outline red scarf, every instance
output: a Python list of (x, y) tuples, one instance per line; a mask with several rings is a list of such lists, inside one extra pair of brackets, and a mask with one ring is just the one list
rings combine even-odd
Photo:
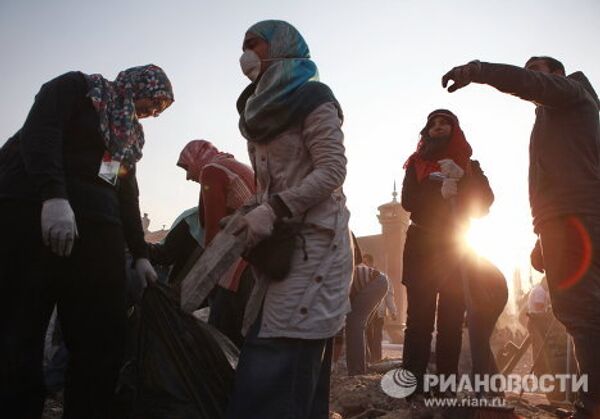
[(193, 140), (186, 145), (181, 152), (177, 165), (190, 173), (195, 181), (199, 182), (201, 177), (202, 171), (207, 164), (219, 162), (226, 159), (233, 159), (233, 155), (221, 152), (210, 142), (206, 140)]
[(434, 172), (439, 172), (441, 169), (438, 161), (444, 159), (451, 159), (464, 170), (467, 175), (471, 173), (470, 158), (472, 154), (472, 149), (459, 126), (457, 121), (452, 121), (453, 126), (451, 137), (446, 147), (426, 159), (422, 155), (422, 151), (425, 141), (422, 136), (417, 146), (417, 150), (408, 158), (404, 165), (404, 169), (414, 166), (418, 182), (420, 182)]

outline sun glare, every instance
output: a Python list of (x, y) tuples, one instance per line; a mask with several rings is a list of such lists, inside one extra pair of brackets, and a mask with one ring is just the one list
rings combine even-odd
[(481, 256), (487, 259), (498, 267), (503, 272), (509, 284), (515, 270), (529, 271), (529, 252), (534, 242), (535, 238), (531, 232), (520, 229), (512, 223), (490, 217), (480, 220), (472, 220), (471, 225), (465, 236), (465, 241), (468, 246)]

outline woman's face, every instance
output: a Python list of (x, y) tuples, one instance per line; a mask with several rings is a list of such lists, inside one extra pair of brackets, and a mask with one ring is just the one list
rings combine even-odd
[(448, 118), (441, 116), (435, 116), (431, 121), (427, 133), (430, 138), (440, 138), (447, 137), (451, 134), (452, 130), (452, 124)]
[(269, 57), (269, 45), (267, 41), (260, 37), (254, 34), (250, 33), (246, 33), (243, 44), (243, 51), (251, 50), (260, 58), (261, 62), (261, 74), (264, 72), (271, 62), (272, 61), (266, 61)]
[(250, 50), (254, 51), (259, 57), (262, 60), (269, 58), (268, 51), (269, 53), (269, 44), (262, 38), (252, 33), (246, 33), (243, 44), (243, 51)]
[(135, 112), (138, 119), (145, 118), (151, 116), (156, 117), (160, 115), (170, 104), (171, 100), (163, 98), (141, 98), (134, 101), (135, 108)]
[(198, 183), (199, 181), (199, 173), (198, 173), (194, 170), (191, 169), (193, 168), (186, 168), (186, 180), (193, 181)]
[(199, 140), (193, 143), (192, 148), (188, 148), (189, 145), (184, 149), (185, 157), (182, 156), (178, 162), (177, 165), (186, 171), (186, 180), (188, 180), (200, 183), (200, 175), (205, 166), (210, 162), (209, 160), (220, 153), (218, 149), (208, 141)]

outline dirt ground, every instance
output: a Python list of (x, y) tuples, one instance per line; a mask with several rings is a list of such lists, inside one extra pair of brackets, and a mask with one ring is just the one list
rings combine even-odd
[[(370, 374), (368, 375), (351, 377), (339, 375), (333, 376), (331, 390), (331, 411), (337, 414), (329, 417), (337, 419), (369, 419), (373, 418), (386, 419), (422, 419), (426, 418), (437, 419), (450, 417), (448, 411), (421, 406), (412, 408), (404, 399), (396, 399), (388, 396), (380, 389), (381, 374)], [(547, 419), (561, 417), (548, 411), (554, 409), (549, 406), (544, 396), (536, 394), (525, 394), (521, 400), (518, 395), (510, 394), (507, 398), (507, 405), (513, 407), (516, 414), (523, 418), (540, 419)], [(453, 417), (458, 417), (462, 419), (467, 419), (468, 413), (455, 413)]]
[[(427, 408), (423, 406), (410, 406), (405, 399), (395, 399), (385, 394), (381, 388), (380, 384), (382, 373), (372, 373), (362, 376), (348, 377), (342, 360), (335, 364), (331, 387), (331, 401), (330, 408), (333, 413), (330, 419), (369, 419), (373, 418), (386, 419), (438, 419), (451, 417), (453, 418), (468, 419), (471, 411), (451, 412), (438, 409)], [(523, 418), (532, 419), (546, 419), (562, 417), (554, 413), (557, 407), (551, 407), (543, 394), (526, 394), (520, 398), (517, 394), (507, 394), (507, 405), (514, 408), (514, 413)], [(515, 368), (514, 373), (524, 374), (528, 373), (531, 366), (531, 356), (528, 352)], [(383, 355), (385, 360), (400, 360), (400, 350), (386, 350)], [(492, 416), (498, 419), (503, 419), (502, 416)], [(505, 419), (510, 419), (507, 415)]]

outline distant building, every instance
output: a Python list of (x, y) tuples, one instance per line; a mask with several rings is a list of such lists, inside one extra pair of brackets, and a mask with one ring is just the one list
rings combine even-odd
[(394, 287), (395, 297), (395, 301), (399, 314), (398, 322), (401, 324), (406, 322), (406, 293), (402, 282), (402, 262), (406, 233), (409, 223), (409, 213), (403, 209), (402, 205), (397, 200), (396, 184), (394, 181), (393, 200), (378, 207), (379, 212), (378, 217), (380, 223), (382, 227), (382, 234), (358, 237), (359, 245), (363, 253), (371, 253), (374, 257), (374, 263), (376, 267), (386, 273)]
[(143, 228), (145, 241), (149, 243), (157, 243), (161, 241), (165, 238), (169, 231), (169, 229), (165, 229), (165, 226), (163, 225), (161, 230), (153, 231), (149, 231), (150, 221), (149, 216), (148, 218), (148, 213), (144, 213), (142, 219), (142, 226)]

